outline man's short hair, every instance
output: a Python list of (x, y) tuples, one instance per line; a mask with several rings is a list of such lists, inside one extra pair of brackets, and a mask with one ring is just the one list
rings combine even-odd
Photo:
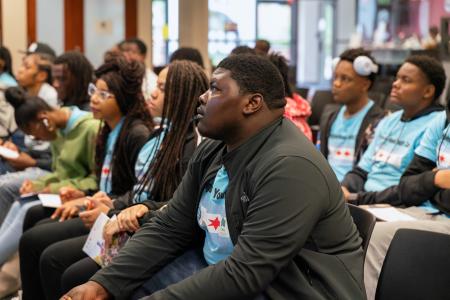
[(445, 87), (446, 80), (446, 76), (445, 71), (441, 63), (436, 59), (432, 57), (424, 55), (412, 55), (406, 59), (404, 63), (410, 63), (414, 65), (420, 69), (424, 73), (428, 80), (430, 84), (434, 85), (435, 89), (435, 92), (433, 100), (437, 100), (441, 95)]
[(136, 38), (130, 38), (125, 40), (125, 43), (129, 43), (134, 44), (138, 47), (140, 54), (143, 54), (141, 55), (146, 56), (147, 52), (147, 47), (145, 43), (140, 39)]
[(267, 58), (255, 55), (244, 54), (240, 55), (231, 55), (220, 62), (217, 68), (222, 68), (231, 71), (231, 77), (236, 81), (239, 86), (241, 94), (252, 93), (260, 93), (263, 97), (265, 102), (270, 109), (281, 108), (285, 106), (286, 102), (285, 97), (283, 80), (278, 70)]
[[(374, 64), (377, 64), (375, 60), (372, 56), (370, 52), (362, 48), (356, 48), (352, 49), (349, 49), (342, 52), (340, 56), (339, 55), (340, 60), (349, 61), (347, 62), (353, 63), (356, 58), (360, 56), (366, 56), (370, 59), (371, 59)], [(376, 73), (372, 73), (368, 76), (366, 76), (371, 82), (369, 89), (372, 87), (375, 81), (376, 77)]]

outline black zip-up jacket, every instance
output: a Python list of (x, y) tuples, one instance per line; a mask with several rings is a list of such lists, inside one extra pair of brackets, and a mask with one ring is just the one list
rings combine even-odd
[[(370, 192), (364, 191), (364, 185), (367, 179), (368, 172), (356, 166), (353, 170), (346, 174), (341, 184), (346, 187), (351, 193), (356, 193), (356, 199), (352, 199), (352, 203), (357, 204), (355, 205), (367, 204), (386, 203), (395, 206), (400, 206), (404, 204), (399, 198), (398, 185), (391, 186), (383, 190)], [(408, 122), (429, 114), (433, 112), (444, 110), (441, 105), (435, 104), (437, 105), (432, 105), (426, 108), (409, 119), (403, 121)]]
[[(436, 168), (436, 162), (415, 154), (413, 159), (402, 176), (398, 188), (398, 196), (401, 204), (407, 206), (417, 206), (423, 203), (424, 201), (429, 200), (443, 212), (450, 214), (450, 189), (440, 189), (434, 185), (434, 180), (436, 171), (432, 171)], [(450, 112), (448, 107), (446, 112), (447, 116), (446, 126), (450, 121)]]
[[(355, 153), (353, 166), (356, 166), (368, 146), (373, 135), (373, 133), (380, 120), (385, 116), (386, 112), (377, 105), (373, 104), (366, 114), (359, 128), (355, 143)], [(333, 104), (326, 106), (320, 120), (320, 150), (327, 159), (328, 157), (328, 141), (332, 125), (336, 119), (341, 106)]]
[(146, 299), (250, 299), (263, 292), (268, 299), (365, 299), (363, 280), (363, 254), (360, 237), (343, 200), (342, 192), (334, 174), (324, 158), (290, 121), (280, 118), (249, 139), (239, 147), (227, 153), (225, 144), (219, 141), (205, 141), (200, 145), (190, 162), (186, 173), (173, 198), (164, 209), (142, 227), (129, 241), (110, 265), (97, 272), (91, 279), (106, 288), (115, 299), (125, 299), (155, 273), (194, 244), (204, 245), (204, 233), (197, 223), (197, 211), (203, 187), (214, 178), (219, 168), (223, 165), (227, 171), (229, 180), (225, 201), (226, 216), (231, 240), (234, 245), (233, 253), (223, 261), (205, 268), (186, 279), (154, 294)]

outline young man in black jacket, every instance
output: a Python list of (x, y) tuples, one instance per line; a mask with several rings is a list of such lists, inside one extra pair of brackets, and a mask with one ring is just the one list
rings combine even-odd
[(339, 57), (334, 70), (334, 76), (332, 88), (333, 95), (335, 102), (343, 106), (338, 106), (334, 104), (326, 106), (320, 120), (320, 149), (329, 162), (339, 181), (342, 181), (346, 173), (356, 166), (367, 147), (377, 123), (384, 115), (384, 111), (369, 98), (368, 93), (375, 80), (378, 67), (368, 51), (359, 48), (344, 51)]
[[(86, 283), (71, 290), (61, 299), (126, 299), (139, 287), (145, 291), (134, 295), (149, 295), (146, 299), (272, 299), (364, 299), (361, 240), (343, 199), (339, 184), (325, 159), (293, 124), (283, 118), (285, 101), (282, 78), (274, 66), (265, 58), (252, 55), (234, 55), (223, 60), (213, 74), (209, 90), (200, 97), (198, 129), (202, 135), (212, 139), (199, 146), (180, 185), (168, 205), (142, 226), (108, 267), (102, 269)], [(180, 264), (180, 259), (196, 265), (198, 272), (168, 281), (190, 266)], [(178, 264), (179, 268), (170, 273), (172, 264)]]
[(398, 196), (398, 184), (401, 176), (413, 158), (415, 150), (418, 146), (428, 125), (443, 109), (437, 102), (445, 86), (446, 76), (441, 63), (434, 58), (416, 55), (406, 59), (397, 73), (397, 77), (393, 84), (391, 94), (391, 100), (396, 102), (403, 109), (383, 118), (377, 127), (373, 140), (357, 166), (347, 174), (342, 182), (344, 193), (346, 200), (358, 205), (363, 204), (386, 203), (397, 206), (402, 205)]

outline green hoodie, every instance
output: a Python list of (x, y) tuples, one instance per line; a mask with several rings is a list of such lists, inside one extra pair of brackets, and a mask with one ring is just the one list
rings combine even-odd
[(70, 186), (82, 190), (97, 189), (97, 179), (95, 173), (95, 147), (97, 134), (99, 127), (99, 121), (94, 119), (91, 113), (86, 113), (78, 117), (68, 129), (62, 130), (58, 130), (56, 140), (51, 142), (52, 162), (52, 168), (53, 172), (34, 181), (33, 186), (37, 192), (49, 186), (51, 193), (59, 193), (60, 187)]

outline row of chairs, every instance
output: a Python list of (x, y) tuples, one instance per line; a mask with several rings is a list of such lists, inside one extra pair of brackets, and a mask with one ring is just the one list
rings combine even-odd
[[(401, 229), (396, 232), (388, 250), (383, 264), (377, 286), (375, 300), (407, 299), (412, 300), (437, 299), (450, 299), (450, 235), (426, 231), (407, 229)], [(351, 215), (362, 239), (362, 245), (365, 256), (376, 221), (376, 217), (366, 210), (351, 204), (347, 204)]]

